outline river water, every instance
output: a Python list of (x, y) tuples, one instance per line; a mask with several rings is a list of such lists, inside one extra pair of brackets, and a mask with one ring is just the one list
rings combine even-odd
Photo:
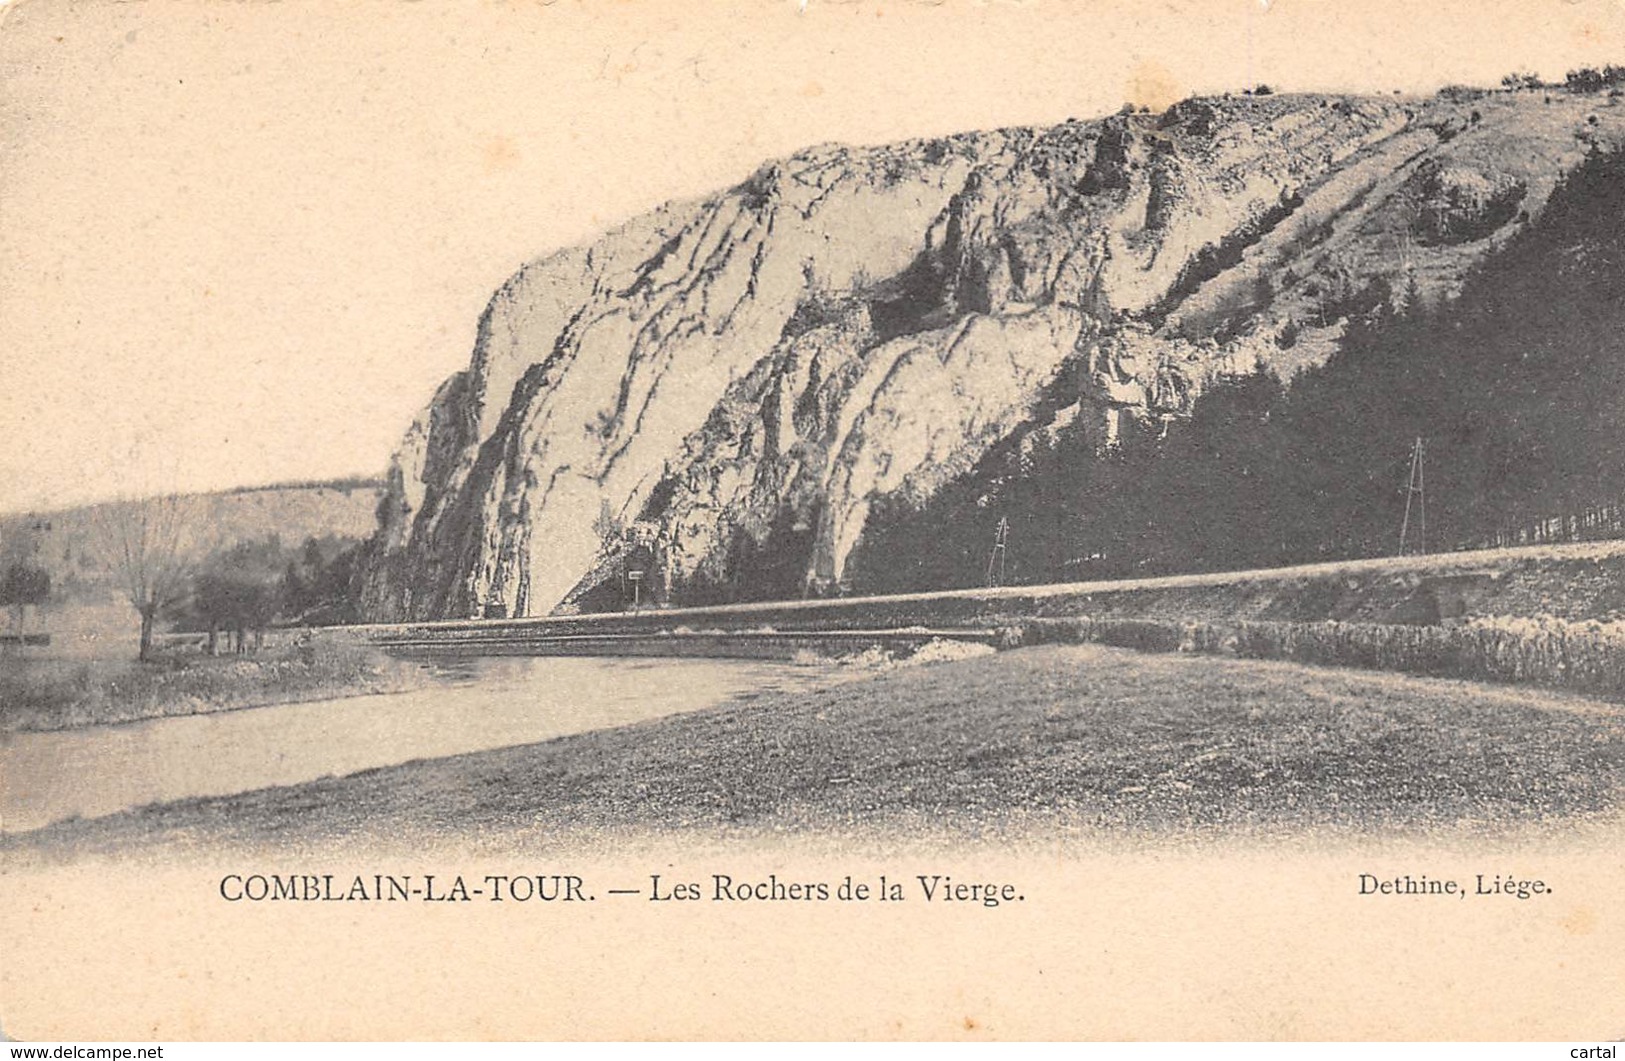
[(0, 737), (0, 832), (22, 832), (71, 818), (91, 818), (157, 802), (231, 794), (427, 759), (520, 745), (710, 707), (754, 692), (806, 690), (835, 680), (833, 669), (772, 662), (714, 659), (539, 657), (460, 660), (447, 683), (405, 693), (344, 698), (42, 733), (21, 733)]

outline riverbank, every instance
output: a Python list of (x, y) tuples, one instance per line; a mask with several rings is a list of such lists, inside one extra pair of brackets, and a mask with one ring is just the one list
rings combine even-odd
[(319, 639), (307, 644), (285, 644), (253, 655), (212, 657), (190, 652), (165, 655), (146, 663), (131, 659), (65, 659), (10, 656), (0, 663), (0, 733), (38, 732), (340, 697), (404, 691), (428, 685), (434, 680), (421, 665), (392, 658), (374, 647), (337, 640)]
[(674, 834), (723, 842), (794, 836), (802, 842), (894, 848), (940, 839), (956, 844), (983, 839), (1001, 844), (1170, 840), (1180, 844), (1246, 837), (1489, 835), (1556, 827), (1566, 833), (1618, 815), (1625, 786), (1625, 710), (1600, 700), (1551, 692), (1265, 661), (1141, 653), (1092, 645), (1055, 645), (890, 671), (818, 689), (762, 695), (672, 717), (586, 732), (538, 743), (425, 761), (226, 797), (186, 801), (43, 830), (18, 843), (52, 852), (158, 850), (169, 844), (292, 845), (301, 850), (391, 844), (477, 844), (501, 851), (615, 844)]
[(608, 729), (750, 697), (801, 692), (856, 676), (847, 668), (721, 660), (663, 661), (539, 657), (467, 661), (427, 688), (367, 696), (351, 696), (49, 732), (15, 733), (0, 741), (0, 833), (19, 834), (61, 822), (91, 819), (156, 804), (239, 793), (395, 767), (405, 763), (527, 745), (583, 732)]

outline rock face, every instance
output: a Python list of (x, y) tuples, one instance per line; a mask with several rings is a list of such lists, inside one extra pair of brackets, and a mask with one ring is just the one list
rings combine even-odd
[(1177, 419), (1207, 379), (1265, 362), (1287, 370), (1334, 348), (1349, 297), (1379, 278), (1436, 296), (1517, 223), (1509, 203), (1528, 216), (1587, 147), (1574, 133), (1619, 138), (1618, 108), (1587, 124), (1598, 101), (1512, 93), (1464, 105), (1446, 100), (1282, 96), (1188, 100), (1159, 115), (1135, 114), (868, 148), (819, 147), (764, 167), (743, 184), (700, 202), (664, 205), (601, 238), (526, 265), (497, 292), (482, 318), (469, 368), (446, 381), (404, 438), (363, 575), (363, 609), (376, 620), (542, 614), (586, 600), (612, 575), (625, 527), (657, 540), (665, 581), (679, 601), (794, 595), (838, 585), (874, 501), (889, 494), (921, 499), (971, 466), (994, 444), (1062, 417), (1081, 417), (1109, 447), (1126, 417)]

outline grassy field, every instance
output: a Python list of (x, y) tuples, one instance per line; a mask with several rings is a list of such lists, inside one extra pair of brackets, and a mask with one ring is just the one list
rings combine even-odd
[(20, 654), (0, 660), (0, 733), (65, 729), (148, 718), (195, 714), (280, 703), (403, 690), (421, 685), (427, 680), (421, 668), (390, 658), (378, 650), (351, 644), (319, 642), (304, 647), (287, 646), (242, 657), (179, 653), (143, 663), (131, 658), (33, 658)]
[(45, 830), (17, 843), (51, 850), (148, 848), (176, 844), (346, 844), (408, 837), (512, 850), (675, 833), (726, 840), (784, 834), (879, 843), (985, 838), (999, 843), (1121, 837), (1181, 840), (1244, 835), (1493, 833), (1556, 822), (1613, 821), (1625, 783), (1625, 708), (1557, 693), (1259, 661), (1143, 654), (1093, 645), (1058, 645), (894, 671), (795, 697), (767, 696), (706, 711), (516, 748), (424, 762), (233, 797), (186, 802)]

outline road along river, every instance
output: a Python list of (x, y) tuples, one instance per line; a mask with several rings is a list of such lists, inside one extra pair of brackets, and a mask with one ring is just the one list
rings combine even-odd
[(820, 688), (844, 677), (838, 668), (751, 660), (564, 657), (459, 659), (447, 683), (404, 693), (343, 698), (51, 732), (11, 734), (0, 738), (0, 832), (24, 832), (70, 818), (91, 818), (153, 803), (243, 792), (426, 759), (513, 746), (710, 707), (747, 694)]

